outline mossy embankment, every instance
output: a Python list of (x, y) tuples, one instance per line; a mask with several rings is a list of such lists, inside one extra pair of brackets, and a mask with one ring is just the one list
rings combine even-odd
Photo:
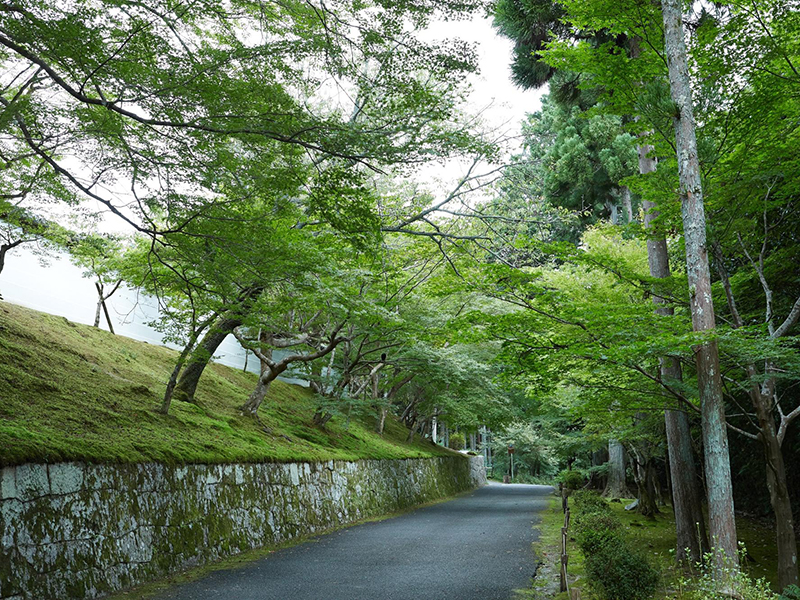
[(0, 466), (33, 462), (57, 462), (61, 461), (198, 463), (388, 459), (452, 455), (450, 451), (425, 441), (405, 442), (407, 431), (400, 423), (388, 419), (383, 437), (373, 432), (374, 418), (353, 419), (348, 426), (335, 418), (323, 429), (313, 426), (314, 400), (308, 389), (276, 380), (260, 410), (261, 424), (237, 410), (255, 385), (256, 375), (213, 363), (207, 368), (200, 383), (195, 404), (174, 401), (168, 417), (157, 412), (167, 380), (178, 356), (174, 350), (141, 342), (13, 304), (0, 302)]

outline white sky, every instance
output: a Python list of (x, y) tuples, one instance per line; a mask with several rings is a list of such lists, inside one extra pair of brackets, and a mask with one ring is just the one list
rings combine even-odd
[(512, 83), (510, 65), (513, 45), (511, 41), (496, 35), (489, 18), (477, 18), (470, 21), (439, 22), (430, 28), (431, 37), (442, 38), (456, 37), (477, 44), (480, 74), (472, 80), (472, 93), (469, 99), (471, 109), (478, 110), (489, 107), (485, 113), (487, 121), (497, 127), (510, 126), (516, 133), (520, 129), (519, 125), (527, 113), (537, 111), (541, 105), (540, 99), (545, 90), (523, 90)]

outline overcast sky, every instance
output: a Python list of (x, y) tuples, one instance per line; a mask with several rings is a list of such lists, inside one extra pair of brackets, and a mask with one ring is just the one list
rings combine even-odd
[(497, 35), (491, 24), (491, 18), (476, 18), (470, 21), (440, 22), (431, 27), (430, 32), (434, 37), (457, 37), (469, 42), (476, 43), (479, 57), (480, 74), (471, 81), (473, 90), (469, 102), (475, 110), (491, 105), (486, 114), (487, 119), (494, 125), (500, 127), (504, 122), (517, 130), (526, 113), (534, 112), (540, 108), (540, 100), (543, 90), (523, 90), (512, 83), (510, 66), (513, 42)]

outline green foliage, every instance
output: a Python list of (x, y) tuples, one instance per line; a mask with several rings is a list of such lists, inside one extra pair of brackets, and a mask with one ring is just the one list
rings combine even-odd
[(623, 129), (621, 118), (613, 115), (593, 113), (576, 105), (558, 103), (546, 96), (540, 111), (529, 116), (524, 126), (526, 160), (531, 162), (541, 178), (544, 197), (555, 206), (564, 208), (579, 216), (584, 225), (609, 216), (613, 207), (619, 203), (619, 187), (624, 179), (634, 174), (638, 168), (635, 139)]
[(659, 574), (639, 552), (631, 548), (621, 530), (621, 522), (611, 511), (607, 502), (596, 493), (584, 491), (573, 495), (572, 522), (578, 544), (585, 558), (585, 569), (591, 581), (601, 592), (604, 598), (611, 600), (636, 600), (650, 597), (655, 592), (659, 579)]
[(515, 478), (519, 477), (521, 481), (552, 481), (552, 477), (556, 472), (556, 463), (557, 459), (553, 452), (548, 436), (548, 432), (543, 428), (541, 423), (530, 421), (516, 421), (506, 425), (502, 430), (494, 432), (492, 437), (493, 467), (495, 473), (504, 473), (510, 471), (510, 458), (508, 454), (508, 446), (514, 444), (514, 464)]
[[(691, 578), (682, 578), (680, 582), (681, 588), (678, 598), (689, 600), (717, 600), (721, 598), (734, 597), (744, 600), (779, 600), (784, 597), (774, 592), (766, 580), (753, 578), (743, 570), (731, 564), (724, 565), (718, 568), (712, 567), (715, 559), (713, 553), (709, 552), (704, 557), (702, 562), (695, 565), (696, 575)], [(746, 554), (744, 545), (740, 541), (740, 549), (743, 561)], [(788, 599), (793, 597), (790, 589)]]
[(494, 25), (501, 34), (515, 42), (511, 67), (514, 80), (520, 85), (527, 88), (537, 88), (542, 86), (552, 77), (554, 69), (541, 60), (541, 51), (549, 39), (551, 32), (564, 32), (568, 28), (563, 22), (564, 11), (560, 3), (549, 0), (500, 0), (494, 4)]
[(611, 537), (608, 542), (598, 547), (596, 551), (586, 555), (586, 571), (592, 581), (602, 592), (605, 598), (612, 600), (640, 600), (652, 597), (657, 588), (659, 580), (658, 572), (647, 561), (644, 556), (631, 550), (622, 543), (613, 541)]
[(794, 585), (790, 585), (785, 588), (780, 596), (780, 600), (800, 600), (800, 587)]
[(462, 450), (465, 446), (465, 438), (463, 434), (458, 432), (449, 434), (448, 447), (454, 450)]
[(583, 474), (575, 470), (564, 470), (559, 473), (557, 480), (558, 482), (563, 484), (566, 489), (571, 490), (577, 490), (583, 486), (585, 481)]

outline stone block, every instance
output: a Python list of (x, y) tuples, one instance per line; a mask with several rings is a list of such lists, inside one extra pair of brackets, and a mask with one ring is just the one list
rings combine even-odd
[(300, 479), (298, 467), (297, 463), (291, 463), (287, 466), (289, 466), (289, 473), (292, 485), (296, 486), (299, 485)]
[(8, 467), (5, 467), (0, 470), (0, 500), (3, 500), (17, 497), (16, 484), (16, 467), (12, 466)]
[(48, 470), (51, 492), (55, 495), (63, 495), (76, 493), (82, 489), (84, 481), (84, 469), (83, 465), (76, 463), (60, 463), (47, 466)]
[(22, 501), (30, 501), (50, 494), (50, 488), (47, 471), (47, 466), (42, 464), (26, 464), (16, 467), (16, 476), (15, 478), (17, 498)]

